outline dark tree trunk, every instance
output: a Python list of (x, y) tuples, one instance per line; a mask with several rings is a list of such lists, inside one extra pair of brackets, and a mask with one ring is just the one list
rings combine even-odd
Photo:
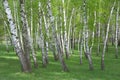
[(118, 40), (118, 46), (120, 46), (120, 40)]
[(101, 70), (104, 70), (105, 69), (104, 58), (101, 58)]

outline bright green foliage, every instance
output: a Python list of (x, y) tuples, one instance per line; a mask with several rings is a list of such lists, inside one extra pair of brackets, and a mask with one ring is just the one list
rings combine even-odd
[[(87, 2), (87, 10), (88, 22), (88, 26), (89, 30), (93, 30), (94, 27), (93, 26), (95, 17), (94, 14), (96, 11), (96, 14), (97, 18), (96, 16), (97, 23), (98, 25), (98, 20), (100, 17), (100, 21), (101, 23), (106, 25), (108, 21), (109, 16), (112, 5), (114, 2), (114, 0), (86, 0)], [(81, 29), (82, 29), (83, 25), (81, 22), (81, 20), (83, 12), (82, 13), (83, 5), (83, 0), (65, 0), (65, 3), (64, 8), (66, 9), (67, 23), (67, 28), (69, 24), (69, 21), (71, 14), (72, 9), (75, 8), (75, 12), (74, 16), (75, 18), (76, 19), (72, 20), (72, 25), (75, 21), (76, 29), (77, 34)], [(33, 16), (33, 34), (35, 33), (38, 26), (37, 25), (39, 21), (38, 21), (39, 19), (38, 14), (41, 14), (38, 11), (38, 2), (41, 2), (43, 10), (44, 10), (46, 16), (47, 14), (47, 8), (46, 10), (47, 4), (47, 0), (32, 0)], [(55, 16), (59, 17), (59, 8), (60, 6), (63, 7), (62, 0), (51, 0), (51, 3), (53, 15), (53, 16), (57, 17)], [(26, 12), (29, 25), (30, 27), (31, 21), (30, 23), (31, 15), (31, 0), (24, 0), (26, 1), (25, 4)], [(14, 9), (13, 0), (8, 0), (13, 14), (14, 16)], [(19, 0), (15, 0), (17, 5), (18, 12), (20, 15), (19, 10), (20, 12), (19, 7)], [(116, 0), (117, 2), (120, 0)], [(99, 18), (99, 14), (100, 12), (100, 16)], [(78, 37), (78, 35), (75, 36)], [(113, 21), (114, 23), (114, 18)], [(95, 28), (94, 30), (96, 30)], [(63, 18), (63, 15), (62, 16)]]

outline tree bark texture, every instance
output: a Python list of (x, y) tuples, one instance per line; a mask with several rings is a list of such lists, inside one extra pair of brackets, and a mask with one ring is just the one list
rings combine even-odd
[(85, 54), (88, 60), (89, 64), (89, 69), (91, 70), (95, 69), (93, 67), (92, 59), (90, 53), (88, 42), (88, 31), (87, 18), (87, 11), (86, 4), (86, 0), (84, 0), (83, 5), (83, 13), (84, 27), (84, 32), (83, 30), (84, 34), (85, 39), (84, 37), (85, 41), (85, 45), (84, 46), (86, 47)]
[(63, 55), (61, 54), (63, 54), (61, 49), (60, 46), (60, 39), (58, 38), (55, 30), (57, 29), (55, 29), (54, 18), (52, 14), (51, 7), (51, 5), (50, 0), (48, 0), (47, 7), (48, 12), (49, 16), (52, 29), (52, 32), (54, 40), (57, 50), (59, 57), (59, 58), (63, 71), (68, 71), (67, 64), (66, 66), (65, 62), (63, 58)]
[(8, 1), (7, 0), (3, 0), (3, 3), (4, 7), (8, 20), (10, 28), (10, 30), (12, 37), (12, 41), (16, 52), (19, 58), (21, 65), (23, 73), (24, 72), (30, 72), (31, 70), (31, 68), (28, 61), (26, 56), (22, 49), (21, 45), (20, 44), (19, 38), (17, 32), (16, 26), (13, 20), (12, 14), (8, 4)]

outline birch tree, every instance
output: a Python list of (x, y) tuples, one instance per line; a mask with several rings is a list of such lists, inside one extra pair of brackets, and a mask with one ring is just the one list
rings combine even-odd
[(63, 16), (64, 20), (63, 18), (64, 22), (64, 41), (65, 51), (66, 59), (70, 58), (69, 57), (69, 47), (68, 42), (69, 44), (68, 39), (67, 35), (68, 37), (67, 32), (67, 24), (66, 13), (65, 4), (64, 0), (62, 0), (63, 6)]
[(115, 44), (116, 52), (115, 57), (118, 58), (118, 34), (119, 26), (118, 28), (119, 24), (119, 2), (118, 4), (116, 17), (116, 23), (115, 36)]
[(104, 62), (104, 58), (106, 49), (106, 46), (107, 44), (109, 31), (110, 23), (112, 17), (113, 11), (116, 3), (115, 1), (111, 9), (109, 18), (107, 26), (106, 36), (105, 37), (103, 50), (101, 58), (101, 69), (104, 70), (105, 66)]
[[(33, 44), (33, 37), (32, 36), (33, 34), (32, 34), (32, 29), (33, 29), (33, 8), (32, 8), (32, 0), (31, 0), (31, 20), (30, 21), (31, 21), (31, 31), (30, 30), (28, 26), (28, 35), (29, 35), (29, 39), (30, 39), (29, 41), (30, 41), (30, 48), (32, 52), (32, 57), (33, 57), (34, 66), (36, 68), (38, 67), (37, 58), (36, 58), (36, 53), (33, 45), (35, 45)], [(31, 33), (30, 33), (31, 32)]]
[(89, 65), (89, 69), (92, 70), (93, 70), (93, 66), (92, 59), (90, 53), (90, 51), (88, 43), (88, 30), (87, 17), (87, 13), (86, 0), (84, 0), (83, 3), (83, 16), (84, 30), (84, 36), (83, 34), (84, 38), (84, 42), (85, 46), (84, 44), (85, 50), (85, 54), (88, 59)]
[(55, 30), (54, 18), (52, 14), (51, 8), (51, 4), (50, 1), (52, 0), (48, 0), (47, 5), (48, 7), (47, 8), (50, 20), (50, 22), (52, 29), (52, 33), (54, 40), (57, 50), (59, 57), (59, 58), (63, 71), (68, 71), (67, 65), (66, 65), (62, 54), (63, 54), (61, 49), (60, 46), (60, 40), (57, 36), (56, 31), (55, 32), (56, 28)]
[[(99, 17), (98, 22), (98, 34), (97, 38), (98, 42), (97, 51), (97, 55), (99, 55), (100, 51), (100, 38), (101, 34), (100, 36), (101, 30), (100, 28), (101, 26), (100, 18), (101, 14), (102, 13), (98, 12), (98, 19)], [(101, 6), (101, 1), (99, 4), (99, 10)]]
[(39, 1), (39, 26), (40, 38), (41, 43), (40, 46), (41, 44), (42, 54), (42, 61), (43, 67), (46, 67), (47, 65), (47, 61), (45, 51), (45, 40), (44, 42), (45, 39), (44, 38), (42, 26), (42, 21), (43, 17), (42, 19), (43, 14), (42, 7), (41, 8), (41, 3)]
[(3, 0), (3, 4), (5, 12), (7, 16), (10, 28), (10, 30), (12, 37), (12, 41), (16, 52), (19, 58), (21, 65), (23, 73), (24, 72), (30, 72), (31, 70), (30, 62), (26, 56), (23, 50), (22, 49), (19, 38), (17, 32), (16, 26), (13, 20), (12, 13), (11, 14), (11, 9), (10, 9), (8, 4), (8, 0)]

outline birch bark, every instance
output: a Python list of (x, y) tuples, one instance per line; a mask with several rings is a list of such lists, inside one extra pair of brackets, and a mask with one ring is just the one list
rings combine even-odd
[(100, 51), (100, 36), (101, 28), (100, 30), (101, 25), (100, 18), (100, 13), (99, 11), (99, 16), (98, 29), (98, 35), (97, 39), (98, 37), (98, 42), (97, 51), (97, 55), (99, 55)]
[[(35, 52), (34, 46), (33, 46), (33, 38), (32, 38), (32, 35), (33, 35), (32, 30), (30, 31), (29, 27), (28, 27), (28, 30), (29, 32), (28, 32), (29, 38), (30, 40), (29, 41), (30, 41), (30, 48), (32, 52), (32, 58), (33, 58), (34, 66), (36, 68), (38, 67), (37, 58), (36, 58), (36, 52)], [(31, 29), (33, 29), (33, 9), (32, 9), (32, 0), (31, 0)], [(30, 33), (31, 32), (31, 33)]]
[(105, 67), (104, 60), (105, 53), (107, 44), (108, 36), (110, 24), (110, 21), (112, 17), (112, 14), (116, 3), (115, 1), (111, 9), (109, 18), (107, 26), (106, 36), (105, 37), (103, 50), (101, 58), (101, 70), (104, 70)]
[(45, 55), (47, 64), (48, 62), (48, 57), (49, 45), (48, 41), (49, 39), (49, 28), (45, 14), (42, 8), (40, 9), (42, 9), (42, 13), (44, 22), (46, 34), (45, 38), (46, 36), (45, 42), (46, 50), (44, 51), (46, 51)]
[(44, 42), (44, 36), (42, 30), (43, 30), (42, 27), (42, 15), (43, 17), (41, 7), (41, 3), (39, 1), (39, 29), (40, 35), (41, 45), (40, 43), (42, 50), (42, 61), (43, 67), (46, 67), (47, 65), (47, 61), (46, 63), (47, 59), (46, 61), (45, 48), (45, 42), (44, 44), (45, 40)]
[(22, 35), (23, 45), (23, 49), (25, 50), (23, 50), (27, 59), (28, 63), (28, 64), (30, 67), (31, 69), (30, 58), (30, 37), (28, 29), (29, 28), (28, 25), (26, 13), (25, 14), (24, 0), (19, 0), (20, 2), (20, 12), (21, 16), (22, 28)]
[(115, 32), (116, 30), (115, 35), (115, 44), (116, 52), (115, 57), (118, 58), (118, 32), (119, 26), (118, 28), (119, 24), (118, 25), (119, 21), (119, 2), (118, 5), (116, 17), (116, 28)]
[(68, 37), (67, 32), (67, 24), (66, 13), (64, 0), (62, 0), (63, 6), (63, 11), (64, 23), (64, 43), (65, 49), (66, 59), (70, 58), (69, 57), (69, 49), (68, 40), (67, 35)]
[(60, 46), (60, 40), (57, 36), (55, 29), (54, 18), (52, 14), (51, 8), (51, 4), (50, 1), (52, 0), (48, 0), (47, 5), (48, 7), (47, 8), (49, 16), (52, 29), (52, 32), (55, 44), (58, 52), (59, 58), (63, 71), (68, 71), (67, 65), (65, 63), (64, 59), (62, 55), (63, 54), (61, 49)]
[(92, 70), (93, 70), (93, 66), (92, 59), (90, 53), (88, 42), (88, 31), (87, 18), (87, 11), (86, 4), (86, 0), (84, 0), (83, 7), (83, 19), (84, 23), (83, 21), (84, 25), (84, 32), (85, 30), (84, 35), (85, 39), (84, 37), (85, 41), (85, 45), (83, 46), (87, 47), (85, 49), (85, 54), (88, 60), (89, 64), (89, 69)]
[(15, 50), (19, 58), (21, 65), (23, 73), (24, 72), (30, 72), (31, 70), (31, 68), (27, 59), (24, 53), (20, 44), (19, 38), (17, 32), (16, 26), (13, 20), (12, 14), (8, 4), (8, 1), (7, 0), (3, 0), (3, 5), (7, 16), (10, 28), (10, 30), (12, 37), (12, 41), (15, 48)]

